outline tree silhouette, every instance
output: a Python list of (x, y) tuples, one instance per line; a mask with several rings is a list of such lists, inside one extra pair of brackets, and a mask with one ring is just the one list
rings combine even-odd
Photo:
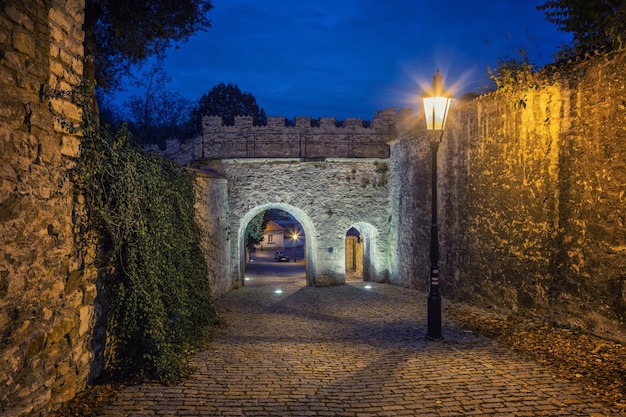
[(133, 141), (140, 144), (148, 144), (155, 143), (164, 149), (166, 139), (174, 137), (182, 138), (190, 119), (190, 112), (193, 105), (191, 101), (185, 98), (181, 94), (167, 90), (166, 85), (170, 82), (170, 78), (163, 68), (161, 59), (140, 75), (133, 77), (132, 84), (139, 88), (141, 93), (132, 95), (125, 104), (128, 112), (130, 129), (133, 134)]
[(195, 133), (201, 132), (202, 128), (202, 116), (221, 116), (226, 125), (234, 125), (234, 116), (249, 116), (253, 117), (253, 124), (258, 125), (265, 125), (267, 121), (267, 117), (264, 110), (260, 109), (254, 96), (250, 93), (242, 92), (237, 85), (220, 83), (212, 88), (209, 92), (204, 94), (200, 99), (197, 107), (192, 110), (192, 125)]
[(561, 59), (579, 55), (599, 49), (620, 48), (626, 40), (626, 1), (622, 0), (551, 0), (537, 7), (538, 11), (543, 11), (547, 21), (556, 25), (559, 30), (573, 34), (573, 41), (571, 45), (565, 45), (556, 57)]
[(147, 57), (162, 54), (172, 42), (186, 41), (192, 34), (210, 27), (210, 22), (207, 16), (209, 10), (213, 7), (210, 0), (86, 0), (84, 27), (85, 34), (84, 51), (85, 55), (84, 78), (88, 80), (95, 80), (100, 88), (117, 87), (121, 75), (128, 73), (130, 66), (144, 62)]

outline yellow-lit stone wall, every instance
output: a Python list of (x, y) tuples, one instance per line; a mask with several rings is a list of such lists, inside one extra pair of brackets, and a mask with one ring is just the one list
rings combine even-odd
[(608, 337), (626, 340), (626, 71), (626, 53), (620, 51), (548, 68), (532, 77), (532, 83), (499, 90), (470, 102), (456, 104), (440, 152), (440, 219), (443, 287), (447, 295), (485, 305), (495, 305), (515, 311), (525, 310)]
[(70, 398), (87, 383), (91, 360), (90, 345), (96, 270), (92, 267), (93, 250), (80, 251), (76, 243), (79, 220), (84, 214), (80, 197), (75, 196), (69, 174), (79, 150), (80, 138), (67, 133), (55, 119), (50, 107), (77, 123), (81, 116), (79, 109), (64, 98), (50, 100), (41, 92), (55, 90), (70, 90), (79, 83), (83, 64), (83, 0), (0, 1), (0, 330), (0, 415), (13, 416), (44, 415)]

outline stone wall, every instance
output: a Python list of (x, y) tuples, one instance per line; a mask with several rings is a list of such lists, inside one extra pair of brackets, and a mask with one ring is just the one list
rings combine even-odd
[[(442, 288), (443, 295), (487, 306), (496, 306), (511, 311), (524, 311), (612, 338), (626, 340), (626, 108), (626, 52), (622, 51), (546, 69), (532, 77), (532, 83), (524, 88), (504, 88), (468, 103), (454, 105), (439, 156), (439, 214)], [(428, 215), (421, 207), (431, 198), (428, 183), (429, 152), (425, 137), (407, 138), (392, 145), (392, 170), (397, 172), (399, 188), (412, 191), (414, 195), (407, 198), (400, 192), (396, 194), (397, 213), (414, 219), (399, 224), (400, 250), (406, 259), (401, 266), (400, 277), (418, 270), (418, 282), (400, 278), (400, 284), (425, 288), (428, 278)], [(408, 239), (414, 224), (420, 230)], [(415, 255), (409, 247), (414, 241), (418, 247)], [(411, 167), (413, 155), (418, 164)]]
[(421, 117), (408, 114), (404, 119), (404, 123), (399, 130), (400, 138), (390, 143), (390, 201), (391, 239), (394, 244), (393, 262), (391, 262), (390, 283), (396, 285), (424, 290), (428, 289), (428, 247), (431, 218), (429, 202), (430, 191), (429, 146), (423, 133), (425, 122), (420, 125)]
[(389, 158), (388, 141), (396, 136), (396, 124), (399, 113), (393, 108), (377, 112), (369, 126), (365, 128), (363, 119), (353, 118), (346, 119), (341, 126), (337, 126), (334, 118), (321, 118), (313, 121), (310, 117), (295, 117), (295, 126), (286, 126), (285, 117), (269, 117), (267, 126), (254, 126), (251, 116), (236, 116), (234, 126), (225, 126), (220, 116), (204, 116), (203, 121), (203, 134), (193, 140), (181, 143), (177, 140), (167, 140), (165, 152), (160, 150), (155, 144), (146, 149), (164, 154), (181, 165), (186, 165), (193, 161), (203, 159), (240, 158), (299, 158), (305, 160), (311, 160), (325, 158)]
[(229, 249), (231, 245), (229, 223), (228, 183), (225, 177), (210, 170), (194, 169), (199, 187), (196, 208), (198, 214), (199, 224), (203, 233), (203, 238), (202, 242), (208, 270), (210, 286), (213, 297), (219, 297), (232, 289)]
[(80, 142), (78, 137), (67, 134), (55, 120), (49, 106), (77, 123), (80, 117), (80, 111), (65, 99), (48, 100), (41, 93), (47, 90), (69, 90), (77, 85), (82, 74), (83, 38), (83, 0), (59, 0), (51, 1), (24, 0), (0, 3), (0, 153), (0, 326), (2, 333), (0, 344), (0, 415), (12, 416), (45, 415), (85, 386), (90, 368), (90, 344), (96, 272), (90, 262), (94, 254), (91, 248), (86, 255), (76, 246), (77, 228), (75, 221), (84, 214), (80, 197), (75, 197), (69, 176)]
[(303, 227), (306, 237), (307, 276), (309, 285), (322, 286), (342, 284), (345, 279), (345, 254), (346, 234), (351, 227), (357, 228), (371, 245), (370, 250), (363, 250), (368, 267), (363, 279), (375, 281), (386, 281), (388, 276), (391, 248), (389, 214), (388, 159), (332, 159), (304, 162), (297, 159), (279, 159), (243, 159), (217, 160), (204, 163), (224, 175), (228, 182), (228, 220), (229, 224), (231, 288), (243, 287), (244, 249), (243, 239), (245, 228), (250, 220), (257, 212), (271, 208), (280, 208), (292, 214)]

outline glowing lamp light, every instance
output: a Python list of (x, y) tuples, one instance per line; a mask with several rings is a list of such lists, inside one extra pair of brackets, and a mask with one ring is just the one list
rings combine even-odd
[(283, 293), (282, 289), (277, 289), (273, 292), (276, 294), (281, 294)]
[(443, 91), (443, 84), (442, 77), (438, 68), (433, 78), (433, 82), (432, 89), (423, 96), (423, 103), (426, 120), (426, 126), (428, 130), (442, 131), (444, 130), (450, 106), (453, 98)]

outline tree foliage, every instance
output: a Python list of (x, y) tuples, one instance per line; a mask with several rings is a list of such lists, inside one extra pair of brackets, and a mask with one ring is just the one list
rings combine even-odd
[(234, 125), (234, 116), (252, 116), (254, 125), (265, 125), (267, 121), (267, 117), (265, 111), (259, 107), (255, 98), (251, 93), (242, 92), (237, 85), (220, 83), (212, 88), (209, 92), (204, 94), (200, 99), (197, 107), (192, 110), (192, 125), (196, 133), (201, 131), (202, 127), (202, 116), (221, 116), (227, 125)]
[(518, 52), (519, 58), (512, 57), (508, 56), (498, 59), (498, 66), (494, 68), (488, 67), (488, 74), (498, 90), (502, 91), (508, 94), (518, 90), (527, 88), (533, 83), (534, 77), (533, 75), (534, 65), (530, 63), (525, 50), (523, 48)]
[(120, 74), (126, 73), (130, 65), (141, 63), (149, 56), (163, 54), (166, 48), (174, 42), (185, 42), (192, 34), (211, 27), (207, 14), (212, 7), (211, 0), (85, 0), (85, 54), (87, 58), (84, 71), (86, 80), (95, 80), (100, 87), (115, 87)]
[(262, 242), (264, 238), (264, 227), (267, 222), (265, 218), (265, 212), (261, 212), (251, 219), (246, 228), (245, 238), (246, 240), (246, 247), (249, 249)]
[(626, 1), (622, 0), (550, 0), (537, 7), (538, 11), (543, 11), (547, 21), (556, 25), (559, 30), (573, 34), (573, 43), (564, 47), (560, 53), (560, 58), (565, 58), (586, 53), (599, 49), (621, 47), (626, 39)]

